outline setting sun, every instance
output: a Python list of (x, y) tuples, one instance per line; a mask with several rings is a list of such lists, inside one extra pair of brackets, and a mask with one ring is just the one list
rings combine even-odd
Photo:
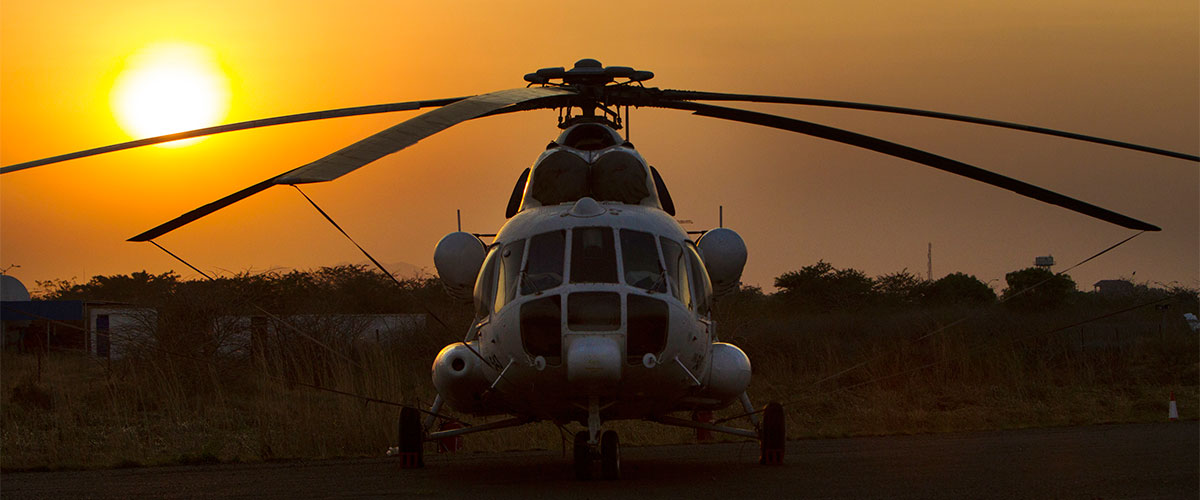
[[(146, 47), (128, 58), (114, 83), (111, 95), (111, 104), (119, 124), (128, 133), (136, 138), (155, 136), (214, 125), (223, 119), (229, 108), (230, 92), (228, 80), (215, 55), (208, 49), (197, 45), (182, 43), (163, 43)], [(189, 144), (199, 139), (166, 143), (170, 145)]]

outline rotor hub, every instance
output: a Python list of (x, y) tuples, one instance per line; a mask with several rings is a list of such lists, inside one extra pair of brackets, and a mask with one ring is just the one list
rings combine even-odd
[[(631, 67), (623, 66), (611, 66), (605, 67), (599, 60), (587, 58), (576, 62), (573, 68), (569, 69), (558, 67), (542, 68), (533, 73), (525, 74), (524, 79), (531, 84), (555, 85), (600, 86), (614, 83), (619, 79), (627, 79), (623, 83), (642, 82), (653, 78), (653, 72), (637, 70)], [(556, 83), (552, 80), (561, 80)]]

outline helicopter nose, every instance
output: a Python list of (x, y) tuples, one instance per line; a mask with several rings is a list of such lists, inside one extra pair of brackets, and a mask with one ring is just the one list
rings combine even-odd
[(603, 387), (610, 387), (619, 382), (621, 374), (621, 359), (620, 348), (613, 337), (588, 335), (575, 338), (569, 345), (566, 358), (567, 378), (570, 384), (592, 389), (599, 389)]

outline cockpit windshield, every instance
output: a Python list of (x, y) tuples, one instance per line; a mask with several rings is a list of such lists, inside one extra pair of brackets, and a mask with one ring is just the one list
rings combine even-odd
[(571, 283), (617, 283), (617, 269), (615, 248), (612, 228), (606, 227), (580, 227), (572, 229), (572, 241), (570, 279)]
[(667, 280), (666, 270), (660, 262), (656, 239), (652, 233), (623, 229), (620, 232), (622, 260), (625, 282), (631, 286), (650, 291), (666, 292)]
[(558, 230), (536, 235), (531, 238), (528, 253), (524, 278), (521, 284), (521, 295), (527, 295), (539, 293), (561, 285), (563, 280), (565, 253), (565, 230)]
[[(683, 306), (702, 315), (709, 315), (711, 289), (706, 269), (694, 245), (689, 241), (680, 241), (643, 231), (605, 227), (576, 227), (540, 233), (528, 238), (493, 246), (486, 258), (476, 284), (477, 315), (484, 316), (500, 311), (521, 297), (540, 296), (557, 296), (566, 277), (570, 283), (624, 284), (650, 294), (669, 294), (679, 300)], [(630, 297), (637, 296), (649, 300), (646, 295), (630, 293)]]

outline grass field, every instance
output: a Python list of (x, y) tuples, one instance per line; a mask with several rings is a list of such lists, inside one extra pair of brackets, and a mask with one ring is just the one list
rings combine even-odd
[[(793, 439), (1166, 420), (1168, 395), (1175, 393), (1182, 419), (1200, 418), (1200, 341), (1180, 318), (1178, 305), (1168, 314), (1150, 307), (1090, 322), (1117, 307), (1077, 306), (1044, 313), (1018, 312), (995, 305), (970, 308), (877, 308), (863, 312), (800, 313), (767, 302), (721, 309), (721, 339), (740, 345), (755, 365), (750, 397), (760, 406), (770, 400), (785, 402), (789, 436)], [(434, 395), (428, 372), (435, 353), (455, 336), (430, 327), (397, 346), (336, 344), (336, 332), (325, 332), (341, 358), (298, 340), (267, 355), (236, 358), (163, 340), (121, 361), (100, 360), (76, 353), (4, 354), (0, 362), (3, 396), (0, 465), (6, 470), (110, 467), (381, 455), (395, 441), (397, 408), (305, 387), (310, 384), (401, 403), (428, 406)], [(564, 437), (552, 423), (539, 423), (466, 437), (466, 452), (560, 448)], [(693, 431), (640, 422), (617, 422), (623, 444), (632, 446), (693, 441)], [(718, 417), (737, 415), (739, 407), (718, 412)]]

